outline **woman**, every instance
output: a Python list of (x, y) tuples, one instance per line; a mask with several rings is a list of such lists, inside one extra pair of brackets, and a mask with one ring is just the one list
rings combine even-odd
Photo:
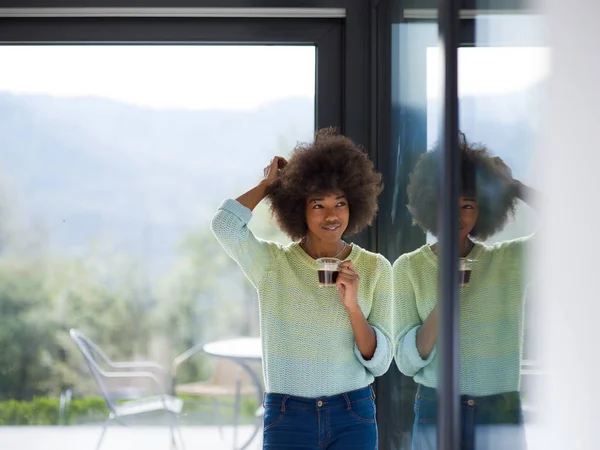
[[(263, 449), (320, 449), (341, 450), (377, 448), (374, 395), (371, 385), (375, 377), (385, 373), (392, 361), (391, 322), (392, 283), (390, 263), (383, 257), (346, 242), (342, 238), (358, 233), (371, 223), (377, 212), (377, 198), (381, 190), (381, 175), (375, 172), (366, 154), (349, 139), (327, 129), (319, 132), (313, 143), (297, 146), (289, 161), (277, 156), (264, 171), (264, 178), (257, 186), (236, 199), (223, 201), (212, 222), (213, 232), (226, 251), (238, 264), (258, 292), (265, 387)], [(247, 227), (253, 210), (267, 196), (272, 211), (280, 227), (294, 242), (286, 246), (257, 239)], [(334, 287), (319, 287), (317, 258), (332, 257), (342, 260)]]
[[(521, 355), (523, 339), (523, 303), (525, 284), (523, 255), (529, 239), (523, 238), (489, 246), (479, 242), (502, 230), (508, 219), (514, 212), (517, 199), (530, 200), (532, 190), (512, 178), (510, 169), (498, 158), (492, 158), (485, 147), (470, 143), (461, 135), (461, 187), (459, 225), (459, 249), (461, 257), (473, 260), (470, 282), (460, 288), (460, 337), (461, 449), (519, 449), (525, 446), (519, 390)], [(438, 324), (437, 281), (437, 244), (424, 246), (398, 258), (393, 267), (396, 320), (395, 360), (401, 372), (413, 378), (418, 385), (415, 403), (415, 418), (413, 432), (413, 449), (435, 449), (436, 391), (437, 384), (436, 347)], [(439, 159), (439, 150), (435, 149), (422, 156), (411, 175), (408, 188), (409, 208), (416, 224), (435, 235), (437, 226), (437, 187), (435, 183)]]

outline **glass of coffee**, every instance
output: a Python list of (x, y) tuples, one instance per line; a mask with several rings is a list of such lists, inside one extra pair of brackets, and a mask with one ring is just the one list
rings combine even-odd
[(471, 278), (472, 268), (474, 261), (470, 259), (464, 258), (460, 258), (459, 263), (459, 280), (460, 286), (465, 286), (469, 284)]
[(320, 286), (331, 286), (335, 285), (339, 272), (339, 265), (341, 262), (341, 260), (334, 258), (320, 258), (316, 260), (318, 267), (318, 278)]

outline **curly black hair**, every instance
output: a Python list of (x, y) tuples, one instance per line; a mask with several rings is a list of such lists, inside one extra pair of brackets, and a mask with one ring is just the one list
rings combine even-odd
[(350, 212), (349, 223), (344, 235), (350, 236), (358, 233), (371, 224), (377, 213), (378, 207), (377, 199), (383, 187), (381, 174), (375, 171), (373, 164), (364, 150), (350, 139), (340, 134), (333, 128), (325, 128), (318, 131), (312, 143), (300, 143), (294, 149), (287, 165), (280, 172), (278, 179), (269, 186), (267, 197), (270, 202), (270, 208), (282, 231), (294, 240), (299, 240), (306, 236), (308, 229), (306, 219), (306, 201), (311, 195), (342, 191), (347, 198)]
[[(517, 190), (498, 175), (494, 167), (491, 154), (483, 144), (469, 142), (464, 134), (460, 132), (461, 174), (461, 191), (463, 195), (474, 195), (477, 199), (479, 212), (477, 221), (474, 228), (470, 233), (471, 237), (484, 240), (503, 229), (509, 218), (514, 215), (517, 199)], [(435, 235), (437, 228), (437, 221), (439, 186), (439, 166), (440, 150), (437, 143), (432, 149), (421, 156), (410, 176), (408, 188), (408, 208), (412, 215), (414, 224)]]

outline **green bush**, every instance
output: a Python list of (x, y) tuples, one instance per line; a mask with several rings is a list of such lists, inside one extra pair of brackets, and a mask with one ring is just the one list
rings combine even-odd
[[(108, 415), (108, 410), (102, 398), (98, 397), (88, 397), (80, 399), (72, 399), (70, 403), (64, 412), (65, 417), (60, 421), (60, 400), (56, 398), (37, 397), (30, 401), (8, 400), (0, 402), (0, 426), (66, 425), (86, 423), (105, 420)], [(183, 397), (184, 405), (183, 414), (193, 416), (202, 410), (211, 415), (210, 398), (188, 397)], [(255, 397), (242, 397), (241, 412), (242, 419), (253, 420), (258, 405)], [(221, 417), (225, 422), (233, 417), (233, 398), (219, 399)]]
[[(0, 425), (59, 425), (60, 409), (60, 400), (57, 398), (49, 398), (37, 397), (30, 401), (26, 401), (8, 400), (0, 402)], [(102, 398), (92, 397), (81, 399), (73, 399), (68, 407), (67, 414), (62, 424), (78, 423), (87, 418), (100, 416), (105, 418), (108, 414), (108, 410)]]

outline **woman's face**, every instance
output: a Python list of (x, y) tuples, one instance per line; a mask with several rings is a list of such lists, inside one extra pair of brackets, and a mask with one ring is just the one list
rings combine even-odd
[(462, 240), (466, 239), (469, 234), (474, 228), (478, 218), (478, 209), (477, 198), (473, 195), (461, 195), (459, 202), (460, 207), (459, 216), (459, 231), (460, 239)]
[(311, 195), (306, 202), (306, 218), (308, 229), (308, 234), (311, 239), (328, 243), (334, 243), (341, 239), (348, 225), (349, 217), (349, 205), (344, 193), (340, 191), (329, 193)]

